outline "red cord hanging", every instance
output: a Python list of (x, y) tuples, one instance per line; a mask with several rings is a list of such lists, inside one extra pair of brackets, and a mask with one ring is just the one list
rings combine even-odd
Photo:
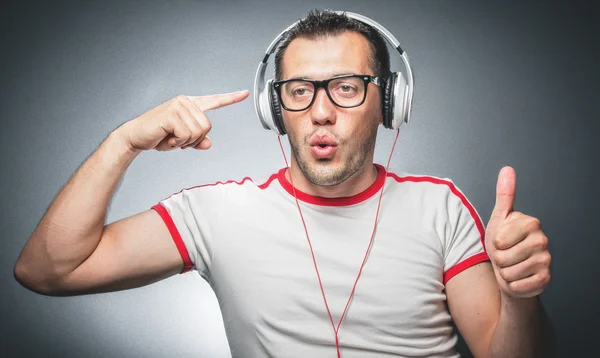
[[(338, 358), (341, 358), (338, 333), (343, 320), (345, 318), (347, 310), (352, 299), (359, 279), (362, 273), (363, 268), (366, 262), (373, 243), (376, 231), (381, 202), (385, 186), (385, 178), (382, 186), (379, 197), (373, 230), (362, 262), (345, 307), (336, 327), (327, 301), (315, 256), (308, 232), (305, 220), (297, 198), (296, 191), (293, 181), (293, 177), (290, 172), (290, 180), (295, 200), (303, 225), (310, 250), (313, 262), (326, 309), (327, 310), (335, 337), (336, 350)], [(399, 130), (398, 128), (385, 170), (386, 179), (394, 149), (399, 136)], [(284, 159), (287, 168), (289, 168), (288, 162), (281, 141), (281, 135), (278, 135), (278, 140)]]

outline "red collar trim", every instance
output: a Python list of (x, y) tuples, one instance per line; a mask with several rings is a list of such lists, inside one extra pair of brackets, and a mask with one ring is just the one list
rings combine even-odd
[[(382, 187), (386, 178), (386, 175), (384, 167), (378, 164), (374, 164), (378, 170), (378, 175), (374, 183), (364, 191), (353, 196), (337, 198), (328, 198), (315, 196), (308, 194), (296, 189), (296, 195), (299, 200), (311, 204), (325, 206), (347, 206), (357, 204), (367, 200), (377, 193)], [(287, 168), (283, 168), (278, 171), (277, 178), (280, 184), (290, 195), (294, 196), (294, 191), (292, 185), (287, 179), (285, 175)]]

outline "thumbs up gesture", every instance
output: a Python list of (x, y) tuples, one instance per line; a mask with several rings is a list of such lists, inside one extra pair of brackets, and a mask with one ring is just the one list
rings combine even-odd
[(499, 174), (496, 192), (496, 203), (487, 226), (485, 237), (486, 250), (491, 260), (497, 281), (502, 293), (511, 297), (520, 298), (533, 297), (542, 293), (549, 283), (551, 278), (550, 270), (551, 256), (548, 249), (548, 239), (543, 232), (539, 219), (513, 210), (513, 206), (516, 190), (516, 173), (512, 167), (504, 167)]

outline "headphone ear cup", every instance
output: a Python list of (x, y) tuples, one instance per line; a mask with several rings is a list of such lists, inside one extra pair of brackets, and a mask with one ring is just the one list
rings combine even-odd
[(393, 129), (392, 126), (393, 113), (395, 98), (393, 90), (395, 86), (397, 76), (397, 72), (392, 72), (388, 77), (385, 83), (383, 90), (382, 106), (383, 122), (384, 128)]
[(408, 85), (401, 72), (396, 72), (392, 89), (392, 97), (389, 121), (390, 128), (395, 130), (399, 128), (402, 123), (408, 123), (410, 106), (408, 95)]
[(272, 80), (268, 83), (268, 88), (270, 92), (270, 105), (273, 116), (273, 121), (277, 129), (278, 134), (285, 135), (286, 133), (283, 120), (282, 111), (277, 91), (273, 88), (272, 84)]
[(258, 100), (257, 113), (262, 125), (264, 129), (269, 130), (276, 130), (273, 120), (272, 112), (270, 108), (270, 91), (269, 87), (270, 83), (268, 81), (264, 88), (258, 95)]
[(282, 134), (280, 127), (276, 122), (273, 106), (273, 99), (272, 80), (269, 80), (266, 84), (262, 92), (258, 96), (258, 107), (257, 113), (262, 125), (265, 129), (274, 131), (278, 134)]

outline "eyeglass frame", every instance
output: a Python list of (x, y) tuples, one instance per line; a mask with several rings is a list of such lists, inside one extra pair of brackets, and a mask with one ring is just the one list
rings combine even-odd
[[(338, 107), (343, 108), (354, 108), (360, 106), (365, 102), (367, 94), (368, 84), (372, 83), (378, 87), (382, 87), (382, 78), (377, 76), (357, 74), (347, 74), (332, 77), (324, 80), (312, 80), (300, 78), (293, 78), (291, 79), (274, 81), (273, 86), (278, 96), (278, 101), (285, 110), (292, 112), (299, 112), (307, 110), (314, 104), (319, 88), (323, 88), (331, 102)], [(336, 80), (341, 78), (361, 78), (364, 82), (365, 88), (363, 98), (358, 104), (350, 106), (341, 106), (331, 96), (328, 86), (331, 81)], [(315, 90), (311, 101), (304, 109), (290, 109), (283, 103), (281, 92), (282, 85), (293, 81), (303, 81), (311, 83)]]

